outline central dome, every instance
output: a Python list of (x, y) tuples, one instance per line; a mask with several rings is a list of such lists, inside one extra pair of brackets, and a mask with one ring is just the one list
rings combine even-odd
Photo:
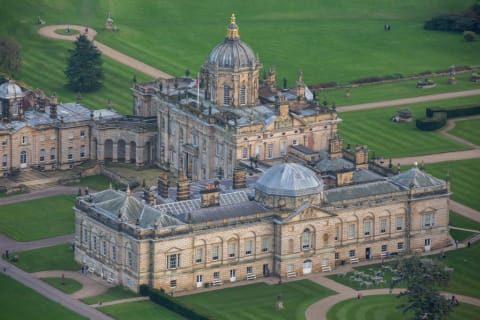
[(237, 68), (254, 67), (256, 64), (256, 58), (254, 52), (247, 44), (240, 40), (238, 32), (238, 27), (235, 21), (235, 17), (232, 13), (231, 22), (227, 30), (227, 35), (223, 43), (218, 44), (211, 52), (209, 58), (209, 63), (221, 68)]
[(3, 83), (0, 87), (0, 99), (4, 99), (19, 98), (23, 97), (23, 93), (21, 89), (14, 81), (10, 80), (7, 82)]
[(318, 178), (313, 171), (301, 165), (293, 163), (283, 163), (270, 168), (256, 181), (255, 189), (263, 192), (268, 195), (291, 196), (300, 196), (317, 194), (323, 191), (323, 181)]

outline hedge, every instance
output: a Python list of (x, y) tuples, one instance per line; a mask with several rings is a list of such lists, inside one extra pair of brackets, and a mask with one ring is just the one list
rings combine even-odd
[(428, 117), (432, 117), (435, 113), (439, 112), (446, 113), (447, 118), (452, 118), (469, 116), (473, 115), (480, 114), (480, 105), (469, 105), (465, 106), (458, 106), (445, 108), (439, 107), (430, 107), (426, 108), (426, 116)]
[(198, 312), (188, 308), (178, 301), (176, 301), (170, 296), (166, 294), (163, 290), (153, 289), (149, 289), (149, 297), (151, 301), (164, 307), (188, 319), (199, 320), (209, 320), (210, 318), (199, 313)]
[(421, 130), (426, 131), (430, 131), (435, 130), (441, 128), (445, 125), (447, 120), (447, 116), (445, 112), (435, 112), (433, 116), (431, 117), (427, 117), (421, 118), (416, 120), (416, 127)]

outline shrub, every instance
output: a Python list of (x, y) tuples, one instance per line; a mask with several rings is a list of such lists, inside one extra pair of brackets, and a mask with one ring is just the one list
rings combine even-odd
[(433, 117), (427, 117), (421, 118), (416, 120), (416, 127), (421, 130), (424, 131), (432, 131), (443, 127), (446, 123), (447, 119), (446, 112), (436, 112)]
[(465, 30), (470, 31), (479, 31), (479, 24), (476, 18), (467, 16), (457, 15), (446, 15), (444, 16), (440, 16), (434, 17), (430, 20), (425, 22), (424, 29), (428, 30), (432, 30), (454, 32), (464, 32)]
[(170, 310), (188, 319), (201, 320), (209, 320), (208, 317), (201, 314), (194, 310), (190, 309), (178, 301), (176, 301), (171, 297), (165, 294), (163, 290), (151, 289), (149, 296), (151, 301), (157, 304), (161, 305)]
[(146, 284), (141, 284), (139, 288), (139, 293), (140, 295), (146, 297), (144, 296), (149, 296), (150, 290), (149, 286)]
[(463, 34), (463, 36), (465, 40), (465, 41), (470, 42), (474, 41), (476, 35), (475, 32), (471, 31), (465, 31)]

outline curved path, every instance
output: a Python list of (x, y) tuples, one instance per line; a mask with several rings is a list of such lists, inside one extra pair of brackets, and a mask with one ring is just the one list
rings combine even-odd
[[(174, 77), (162, 71), (124, 54), (112, 48), (94, 40), (94, 36), (98, 33), (93, 29), (88, 28), (87, 36), (101, 52), (107, 56), (128, 66), (154, 78), (167, 79), (173, 78)], [(86, 27), (75, 25), (54, 25), (42, 27), (38, 31), (39, 34), (46, 37), (71, 41), (75, 41), (78, 35), (62, 35), (55, 33), (55, 30), (65, 30), (69, 27), (74, 30), (80, 31), (81, 33), (85, 33)]]

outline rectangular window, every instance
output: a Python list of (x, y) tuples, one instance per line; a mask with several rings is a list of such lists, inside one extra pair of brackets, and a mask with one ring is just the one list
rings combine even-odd
[(397, 249), (399, 250), (403, 250), (404, 248), (404, 243), (403, 242), (399, 242), (397, 245)]
[(212, 260), (216, 261), (217, 260), (219, 259), (219, 245), (214, 245), (212, 249)]
[(355, 238), (355, 224), (349, 224), (348, 229), (348, 239), (352, 239)]
[(170, 162), (173, 163), (175, 162), (175, 152), (176, 151), (172, 150), (170, 152)]
[(370, 220), (368, 220), (364, 222), (364, 234), (366, 237), (371, 236), (371, 231), (372, 221)]
[(177, 285), (177, 281), (175, 278), (174, 280), (170, 280), (170, 288), (175, 288)]
[(262, 252), (268, 252), (269, 250), (269, 239), (267, 238), (263, 238), (262, 241)]
[(51, 140), (55, 140), (56, 138), (56, 134), (55, 133), (51, 133), (50, 138)]
[(396, 229), (397, 231), (401, 231), (403, 228), (403, 217), (399, 216), (396, 219)]
[(170, 269), (176, 269), (180, 267), (180, 254), (172, 254), (167, 256), (167, 268)]
[(335, 228), (335, 235), (334, 240), (337, 241), (339, 240), (339, 228), (337, 225)]
[(268, 151), (267, 158), (269, 159), (273, 159), (274, 154), (273, 151), (273, 147), (274, 147), (273, 143), (269, 143), (271, 144), (268, 144), (267, 153)]
[(223, 100), (224, 106), (228, 106), (229, 105), (230, 97), (230, 93), (229, 95), (230, 89), (229, 87), (225, 85), (224, 88), (224, 98)]
[(69, 132), (68, 137), (69, 140), (72, 140), (74, 137), (74, 133), (73, 132)]
[(46, 161), (45, 160), (45, 149), (41, 149), (40, 152), (40, 156), (39, 158), (40, 162)]
[(256, 145), (256, 149), (255, 156), (259, 159), (261, 157), (262, 145)]
[(112, 259), (115, 263), (117, 260), (117, 248), (116, 246), (112, 246)]
[(203, 259), (203, 248), (196, 248), (195, 258), (195, 262), (197, 263), (201, 263)]
[(213, 273), (213, 279), (216, 280), (220, 280), (220, 272), (217, 271)]
[(434, 217), (433, 213), (428, 213), (430, 214), (426, 214), (423, 216), (424, 220), (424, 228), (428, 228), (433, 227), (434, 223)]
[(350, 250), (349, 253), (349, 257), (355, 257), (356, 253), (355, 255), (355, 250)]
[(45, 141), (45, 135), (43, 134), (41, 134), (39, 138), (41, 142)]
[(247, 272), (247, 274), (252, 274), (253, 272), (253, 267), (251, 266), (247, 266), (246, 270)]
[(105, 257), (107, 254), (107, 243), (108, 242), (104, 241), (102, 243), (102, 253)]
[(294, 264), (288, 264), (287, 267), (287, 272), (293, 272), (294, 270)]
[(128, 251), (127, 256), (127, 263), (130, 268), (134, 267), (133, 266), (133, 255), (131, 251)]
[(387, 252), (388, 250), (388, 249), (387, 245), (382, 245), (381, 248), (382, 253), (383, 252)]
[(229, 243), (229, 256), (230, 258), (235, 257), (236, 248), (236, 244), (234, 242), (230, 242), (232, 243)]
[(381, 234), (386, 233), (387, 229), (387, 219), (381, 219), (380, 223), (381, 227), (380, 225), (380, 232), (383, 233)]
[(431, 245), (431, 239), (428, 238), (427, 240), (426, 238), (424, 242), (426, 247), (432, 246)]
[(248, 157), (248, 148), (244, 147), (243, 149), (242, 147), (242, 159), (247, 159)]
[(68, 160), (73, 160), (73, 147), (69, 147), (68, 150)]
[(88, 243), (88, 230), (86, 229), (84, 229), (84, 232), (83, 239), (85, 243)]
[(249, 239), (250, 240), (246, 240), (245, 245), (246, 246), (245, 253), (246, 255), (250, 255), (252, 254), (253, 240)]
[(280, 154), (282, 157), (286, 155), (286, 142), (282, 141), (281, 143), (280, 141)]
[(26, 144), (28, 143), (28, 137), (26, 136), (22, 136), (21, 139), (21, 144), (25, 145)]
[(236, 269), (230, 269), (230, 278), (235, 278), (236, 276)]
[(81, 159), (85, 158), (85, 145), (81, 145), (80, 152), (80, 158), (83, 158)]
[(8, 142), (8, 140), (6, 139), (2, 141), (2, 146), (7, 146)]
[(85, 137), (85, 131), (83, 128), (80, 132), (80, 137)]
[(4, 166), (4, 167), (8, 165), (8, 157), (7, 155), (3, 155), (2, 160), (2, 166)]
[(50, 153), (50, 160), (55, 160), (56, 156), (56, 152), (55, 148), (51, 148)]
[(298, 145), (298, 140), (294, 139), (292, 143), (292, 145)]
[(335, 252), (335, 260), (339, 260), (340, 258), (340, 253), (339, 252)]
[(95, 252), (97, 249), (97, 238), (95, 235), (93, 238), (93, 248)]
[(310, 249), (311, 247), (311, 238), (310, 231), (307, 229), (305, 229), (303, 235), (303, 241), (302, 248), (305, 249)]

